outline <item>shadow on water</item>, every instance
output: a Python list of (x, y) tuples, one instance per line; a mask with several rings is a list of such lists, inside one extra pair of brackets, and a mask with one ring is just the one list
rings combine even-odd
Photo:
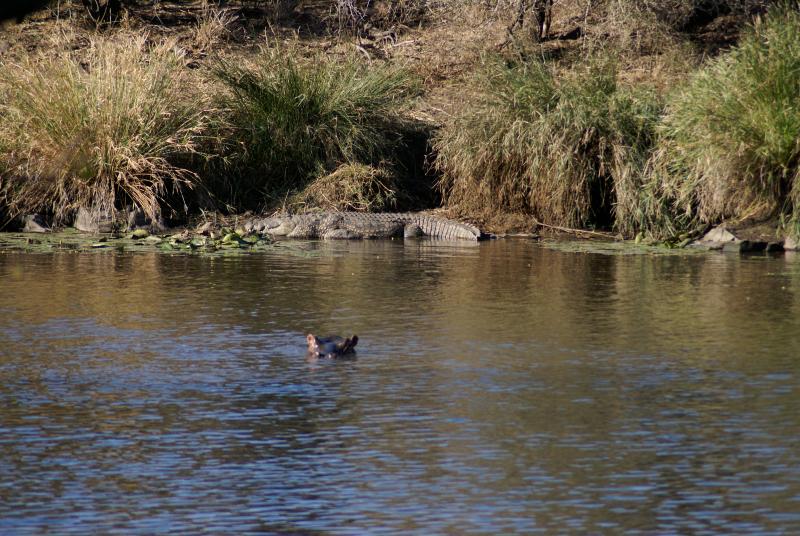
[[(800, 528), (800, 461), (793, 435), (800, 425), (799, 340), (800, 263), (790, 257), (607, 255), (556, 251), (525, 242), (499, 241), (469, 246), (426, 242), (288, 242), (263, 254), (234, 257), (117, 253), (0, 254), (0, 459), (0, 533), (172, 532), (367, 533), (696, 532), (793, 532)], [(305, 361), (305, 333), (359, 333), (358, 359)]]

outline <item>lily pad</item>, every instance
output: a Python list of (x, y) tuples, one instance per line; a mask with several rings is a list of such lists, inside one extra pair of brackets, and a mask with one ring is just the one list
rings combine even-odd
[(234, 233), (226, 233), (222, 240), (223, 244), (226, 244), (239, 241), (240, 237), (238, 234)]

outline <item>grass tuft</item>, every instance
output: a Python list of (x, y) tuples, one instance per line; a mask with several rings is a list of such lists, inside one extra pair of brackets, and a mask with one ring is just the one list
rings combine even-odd
[(262, 204), (274, 204), (303, 189), (312, 180), (332, 173), (343, 164), (377, 164), (390, 155), (401, 136), (403, 121), (400, 114), (415, 89), (408, 72), (401, 68), (376, 64), (367, 67), (354, 56), (343, 60), (322, 56), (305, 61), (290, 50), (278, 48), (263, 51), (253, 66), (243, 66), (233, 60), (220, 60), (214, 72), (229, 90), (223, 106), (229, 109), (236, 149), (232, 174), (236, 181), (222, 185), (240, 206), (257, 208)]
[(202, 111), (186, 94), (182, 53), (171, 41), (148, 47), (145, 36), (124, 35), (116, 38), (93, 37), (84, 60), (52, 53), (35, 55), (15, 64), (0, 64), (0, 148), (0, 169), (4, 169), (5, 177), (2, 193), (13, 213), (48, 212), (59, 222), (69, 218), (75, 208), (84, 207), (111, 212), (120, 205), (134, 204), (156, 219), (168, 193), (194, 187), (198, 176), (182, 164), (196, 151), (207, 120)]
[(316, 179), (293, 198), (293, 204), (299, 208), (310, 207), (320, 208), (325, 210), (373, 212), (392, 210), (396, 208), (398, 188), (394, 176), (385, 168), (355, 163), (341, 164), (334, 172)]
[(197, 19), (193, 37), (194, 43), (198, 45), (200, 49), (204, 51), (209, 50), (232, 35), (232, 28), (239, 18), (233, 10), (215, 8), (210, 5), (208, 0), (202, 0), (200, 14)]
[(555, 67), (537, 62), (514, 66), (495, 61), (477, 82), (482, 92), (442, 129), (434, 144), (437, 155), (436, 166), (443, 174), (439, 184), (446, 204), (466, 212), (506, 211), (530, 213), (542, 222), (572, 227), (612, 226), (615, 219), (624, 222), (631, 202), (628, 190), (645, 161), (653, 140), (659, 106), (655, 95), (647, 91), (633, 92), (617, 85), (614, 63), (596, 61), (578, 66), (565, 74), (556, 73)]
[[(653, 162), (653, 177), (650, 188), (656, 195), (665, 211), (674, 212), (681, 225), (688, 226), (725, 220), (759, 220), (778, 215), (797, 223), (800, 219), (800, 63), (800, 4), (785, 2), (774, 7), (763, 20), (758, 21), (736, 48), (714, 60), (692, 78), (690, 82), (671, 99), (661, 129), (661, 138)], [(650, 221), (654, 232), (663, 234), (668, 231), (662, 224)]]

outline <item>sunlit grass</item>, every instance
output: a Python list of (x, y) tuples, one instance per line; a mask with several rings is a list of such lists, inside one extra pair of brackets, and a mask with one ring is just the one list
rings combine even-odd
[(206, 123), (203, 109), (187, 90), (182, 52), (170, 41), (149, 46), (144, 35), (123, 35), (116, 37), (93, 37), (84, 59), (56, 53), (34, 55), (14, 64), (0, 64), (0, 168), (4, 169), (3, 195), (14, 213), (48, 211), (58, 220), (67, 219), (75, 208), (86, 207), (109, 211), (124, 204), (136, 204), (154, 219), (159, 215), (166, 196), (172, 191), (193, 188), (197, 175), (181, 163), (196, 151)]
[[(800, 13), (795, 2), (774, 6), (764, 19), (758, 22), (731, 52), (711, 62), (671, 99), (661, 130), (661, 140), (653, 164), (652, 190), (658, 195), (665, 210), (672, 212), (687, 226), (729, 219), (761, 219), (778, 215), (797, 223), (800, 218), (800, 77)], [(663, 231), (657, 223), (653, 226), (656, 231)]]
[(376, 164), (393, 151), (400, 137), (402, 122), (399, 114), (414, 90), (414, 83), (405, 69), (378, 64), (365, 65), (354, 56), (341, 60), (323, 56), (307, 61), (295, 55), (291, 49), (277, 48), (262, 51), (253, 65), (244, 66), (233, 60), (220, 61), (215, 70), (216, 75), (229, 90), (223, 105), (229, 109), (234, 130), (231, 135), (236, 144), (231, 177), (224, 187), (240, 204), (249, 205), (279, 201), (291, 193), (302, 190), (314, 178), (326, 176), (345, 164)]
[(660, 106), (654, 95), (646, 91), (634, 92), (618, 85), (613, 62), (593, 61), (559, 75), (552, 66), (537, 62), (510, 66), (501, 62), (493, 63), (477, 82), (482, 89), (480, 97), (466, 104), (458, 115), (443, 128), (435, 142), (436, 166), (443, 173), (440, 185), (446, 204), (467, 212), (503, 211), (531, 213), (542, 222), (573, 227), (612, 225), (616, 219), (625, 223), (633, 200), (626, 190), (634, 175), (640, 172), (651, 146)]

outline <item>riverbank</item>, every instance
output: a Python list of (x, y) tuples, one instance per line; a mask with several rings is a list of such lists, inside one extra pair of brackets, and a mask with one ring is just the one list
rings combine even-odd
[(114, 220), (117, 209), (133, 206), (152, 220), (184, 225), (201, 213), (321, 209), (377, 212), (437, 209), (494, 233), (573, 233), (681, 244), (720, 223), (733, 227), (772, 222), (775, 240), (796, 234), (800, 119), (795, 106), (800, 46), (800, 14), (787, 2), (721, 2), (712, 13), (687, 0), (667, 10), (618, 0), (595, 3), (559, 2), (552, 9), (549, 28), (530, 26), (539, 12), (519, 12), (512, 1), (494, 6), (410, 3), (384, 9), (354, 3), (347, 13), (341, 3), (293, 4), (280, 12), (245, 3), (141, 4), (132, 1), (121, 19), (89, 23), (79, 3), (64, 2), (0, 33), (0, 117), (0, 215), (8, 227), (21, 226), (36, 213), (45, 225), (73, 225), (81, 208)]
[[(22, 232), (0, 232), (0, 252), (53, 253), (57, 252), (92, 253), (112, 252), (121, 253), (137, 253), (158, 252), (168, 254), (185, 254), (215, 257), (249, 255), (270, 252), (294, 254), (305, 251), (309, 244), (320, 242), (319, 238), (288, 239), (284, 236), (275, 236), (253, 224), (259, 220), (251, 215), (225, 217), (221, 216), (196, 222), (192, 225), (169, 228), (142, 227), (131, 230), (116, 229), (111, 232), (83, 232), (73, 228), (51, 229), (36, 229), (30, 226)], [(777, 223), (743, 228), (716, 227), (699, 236), (679, 243), (661, 242), (641, 237), (634, 240), (626, 240), (619, 235), (595, 231), (561, 229), (542, 226), (498, 233), (486, 233), (486, 237), (492, 239), (533, 241), (545, 248), (568, 252), (610, 255), (686, 255), (723, 253), (753, 256), (798, 255), (800, 244), (791, 237), (776, 240), (774, 233)], [(384, 240), (448, 247), (476, 245), (477, 241), (461, 240), (445, 240), (429, 237), (404, 238), (399, 235)], [(322, 239), (323, 243), (342, 241)]]

